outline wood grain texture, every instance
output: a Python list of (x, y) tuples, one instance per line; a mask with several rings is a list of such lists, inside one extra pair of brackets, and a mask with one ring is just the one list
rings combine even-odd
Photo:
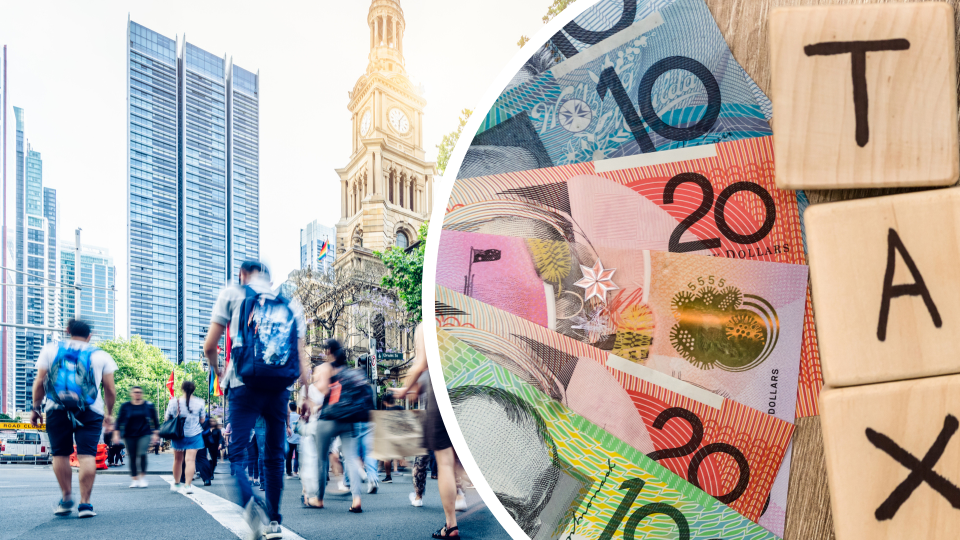
[[(794, 439), (794, 453), (787, 512), (785, 540), (832, 540), (834, 535), (819, 416), (798, 419)], [(785, 6), (886, 3), (881, 1), (837, 0), (705, 0), (735, 57), (764, 92), (769, 92), (770, 86), (767, 34), (767, 20), (769, 11), (774, 7)], [(879, 196), (921, 190), (911, 189), (888, 188), (884, 189), (855, 189), (806, 192), (812, 204), (826, 202)], [(959, 0), (950, 0), (955, 9), (955, 22), (960, 22)]]
[[(823, 381), (831, 386), (850, 386), (959, 373), (960, 368), (960, 283), (956, 278), (956, 268), (960, 267), (960, 188), (939, 190), (811, 206), (805, 213), (808, 257), (818, 333)], [(917, 296), (902, 295), (894, 290), (895, 285), (913, 283), (920, 287)]]
[[(837, 540), (883, 540), (956, 538), (960, 523), (960, 514), (952, 506), (958, 503), (957, 489), (953, 484), (960, 475), (960, 443), (955, 435), (960, 424), (955, 416), (960, 409), (960, 375), (951, 375), (825, 390), (819, 397), (827, 473), (833, 487), (831, 503)], [(910, 476), (917, 480), (917, 485), (905, 480)], [(915, 456), (913, 464), (905, 455)]]
[(952, 6), (940, 2), (861, 6), (817, 6), (783, 7), (772, 10), (768, 27), (772, 78), (770, 93), (774, 108), (777, 185), (782, 189), (943, 186), (955, 183), (960, 172), (957, 126), (955, 35)]

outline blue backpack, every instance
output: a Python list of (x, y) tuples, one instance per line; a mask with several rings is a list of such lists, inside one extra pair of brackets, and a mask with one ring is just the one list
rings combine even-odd
[(247, 387), (257, 390), (272, 391), (285, 389), (296, 381), (300, 375), (300, 369), (297, 322), (286, 298), (279, 296), (272, 299), (258, 293), (248, 286), (245, 286), (246, 296), (241, 307), (238, 331), (242, 345), (232, 348), (232, 359), (236, 362), (235, 369)]
[(80, 349), (68, 347), (61, 343), (56, 357), (53, 361), (44, 384), (46, 394), (53, 402), (57, 408), (65, 409), (71, 413), (78, 413), (89, 408), (96, 402), (98, 395), (98, 386), (92, 369), (91, 354), (99, 349), (93, 348)]

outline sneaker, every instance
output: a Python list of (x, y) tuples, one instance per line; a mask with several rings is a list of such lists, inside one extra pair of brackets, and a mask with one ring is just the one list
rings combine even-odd
[(172, 484), (171, 485), (170, 491), (175, 493), (180, 491), (181, 485), (182, 484), (176, 483)]
[(360, 472), (361, 481), (366, 482), (368, 478), (367, 475), (367, 474), (364, 469), (361, 469)]
[(182, 489), (181, 493), (186, 494), (192, 494), (194, 493), (194, 489), (192, 485), (187, 485)]
[(259, 481), (255, 479), (252, 483), (252, 486), (259, 486), (261, 485)]
[(282, 539), (283, 535), (281, 527), (276, 521), (271, 521), (264, 531), (264, 539), (269, 540)]
[(338, 484), (338, 490), (341, 492), (346, 492), (350, 491), (350, 487), (346, 486), (343, 480), (340, 480)]
[(460, 492), (457, 497), (455, 503), (455, 511), (465, 511), (467, 508), (467, 503), (465, 498), (462, 494), (462, 492)]
[(72, 500), (65, 500), (61, 499), (55, 507), (54, 514), (58, 516), (65, 516), (71, 514), (74, 503)]
[(409, 498), (412, 506), (417, 507), (422, 507), (423, 505), (423, 500), (421, 499), (417, 499), (415, 493), (409, 493)]
[(81, 503), (78, 507), (78, 518), (87, 518), (92, 517), (98, 515), (94, 511), (92, 505), (87, 503)]
[(141, 488), (146, 488), (148, 487), (148, 483), (146, 479), (144, 478), (142, 479), (140, 479), (139, 482), (138, 487)]
[(385, 483), (392, 483), (393, 481), (392, 477), (385, 477), (382, 482)]
[(376, 494), (378, 491), (378, 483), (372, 481), (368, 483), (367, 492), (369, 494)]
[(203, 485), (206, 486), (211, 486), (212, 484), (213, 483), (209, 480), (205, 481), (204, 481)]
[(138, 479), (134, 479), (129, 486), (129, 488), (137, 488), (141, 487), (140, 480)]
[(250, 533), (246, 538), (249, 540), (261, 540), (268, 522), (266, 513), (258, 499), (255, 497), (249, 500), (245, 508), (243, 516), (246, 523), (250, 529)]

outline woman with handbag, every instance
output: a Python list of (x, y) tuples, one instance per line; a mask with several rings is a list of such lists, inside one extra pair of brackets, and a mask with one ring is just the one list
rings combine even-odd
[[(192, 481), (196, 470), (196, 459), (197, 451), (204, 448), (201, 423), (205, 421), (204, 404), (200, 398), (193, 396), (196, 387), (193, 381), (184, 381), (181, 386), (184, 395), (170, 400), (165, 415), (165, 422), (161, 429), (161, 436), (167, 435), (164, 429), (169, 426), (168, 422), (174, 422), (179, 425), (177, 431), (172, 437), (167, 436), (171, 441), (174, 452), (173, 475), (175, 479), (179, 479), (182, 471), (184, 476), (185, 486), (181, 487), (180, 483), (175, 481), (170, 487), (173, 492), (181, 491), (186, 494), (193, 493)], [(184, 459), (187, 463), (184, 471)]]

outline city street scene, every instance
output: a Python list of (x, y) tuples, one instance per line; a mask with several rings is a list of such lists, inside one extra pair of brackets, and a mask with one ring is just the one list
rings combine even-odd
[(0, 259), (0, 497), (5, 509), (0, 538), (289, 538), (509, 538), (464, 471), (434, 399), (422, 329), (422, 278), (427, 225), (435, 204), (434, 193), (475, 103), (527, 39), (574, 0), (490, 0), (479, 14), (471, 3), (432, 0), (381, 0), (271, 7), (255, 2), (174, 1), (27, 4), (6, 6), (0, 25), (0, 162), (4, 204)]
[[(97, 475), (94, 497), (98, 514), (95, 519), (58, 518), (52, 515), (50, 501), (59, 498), (59, 490), (50, 466), (3, 465), (0, 485), (6, 510), (1, 534), (3, 538), (109, 538), (128, 532), (139, 538), (176, 538), (214, 540), (244, 537), (243, 521), (236, 517), (241, 511), (230, 496), (231, 482), (228, 463), (220, 463), (211, 485), (188, 495), (170, 492), (172, 452), (165, 452), (158, 456), (150, 455), (147, 489), (129, 489), (128, 467), (122, 466)], [(340, 480), (331, 477), (327, 509), (320, 510), (301, 509), (299, 479), (286, 479), (282, 503), (284, 538), (296, 539), (345, 538), (429, 538), (431, 533), (443, 520), (443, 512), (435, 481), (428, 477), (423, 507), (411, 507), (408, 497), (413, 488), (410, 473), (400, 473), (404, 476), (394, 475), (392, 484), (382, 484), (376, 496), (364, 496), (364, 515), (349, 515), (350, 496), (333, 488)], [(456, 515), (460, 526), (474, 538), (509, 539), (507, 535), (486, 508), (473, 489), (466, 489), (467, 508)]]

